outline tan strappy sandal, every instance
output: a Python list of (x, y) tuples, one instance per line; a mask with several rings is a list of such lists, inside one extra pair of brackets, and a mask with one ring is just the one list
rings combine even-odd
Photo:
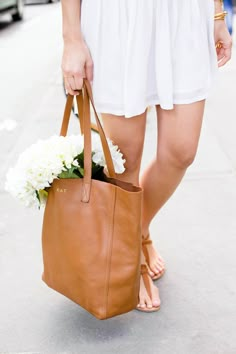
[[(145, 264), (141, 264), (141, 275), (143, 278), (144, 284), (148, 294), (151, 298), (150, 278), (151, 278), (149, 274), (147, 265)], [(150, 307), (152, 308), (144, 307), (146, 308), (138, 307), (137, 305), (136, 310), (143, 312), (155, 312), (159, 310), (160, 308), (160, 306), (156, 307)]]
[[(144, 255), (146, 259), (146, 261), (150, 269), (150, 262), (149, 255), (146, 244), (152, 244), (152, 241), (150, 237), (150, 234), (147, 234), (149, 235), (144, 238), (144, 236), (142, 236), (142, 248)], [(152, 276), (151, 275), (152, 280), (157, 280), (161, 278), (164, 274), (165, 273), (165, 269), (163, 269), (159, 274)]]

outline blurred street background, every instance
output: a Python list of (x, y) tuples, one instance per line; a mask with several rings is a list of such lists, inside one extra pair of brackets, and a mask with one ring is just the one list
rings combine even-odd
[[(158, 313), (144, 314), (136, 311), (105, 321), (98, 321), (81, 308), (50, 289), (41, 280), (42, 267), (41, 236), (42, 211), (25, 209), (9, 196), (4, 190), (5, 175), (8, 168), (14, 164), (19, 153), (38, 139), (48, 137), (59, 132), (65, 100), (62, 84), (61, 65), (62, 46), (60, 2), (48, 4), (33, 3), (24, 7), (24, 20), (12, 22), (9, 13), (0, 16), (0, 248), (0, 353), (52, 353), (95, 354), (105, 353), (164, 354), (236, 354), (235, 328), (236, 314), (236, 114), (236, 38), (233, 32), (234, 43), (233, 57), (230, 63), (219, 71), (218, 77), (207, 101), (204, 122), (198, 153), (195, 162), (188, 170), (183, 182), (174, 195), (157, 216), (151, 227), (151, 236), (167, 263), (167, 273), (158, 283), (162, 300), (162, 307)], [(143, 169), (155, 154), (156, 122), (154, 110), (149, 111), (143, 163)], [(70, 131), (79, 132), (78, 122), (73, 116)]]

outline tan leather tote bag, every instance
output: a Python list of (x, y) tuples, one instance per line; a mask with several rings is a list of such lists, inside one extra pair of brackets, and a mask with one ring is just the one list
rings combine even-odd
[[(44, 215), (42, 234), (42, 243), (44, 270), (42, 278), (47, 285), (70, 299), (81, 306), (99, 319), (105, 319), (128, 312), (135, 308), (138, 303), (140, 273), (142, 189), (128, 183), (119, 181), (116, 177), (112, 160), (104, 132), (95, 109), (90, 85), (88, 81), (84, 79), (83, 94), (84, 98), (77, 96), (77, 102), (83, 106), (84, 157), (85, 172), (83, 179), (61, 179), (55, 180), (50, 188)], [(90, 101), (93, 107), (107, 165), (109, 176), (106, 182), (91, 179), (91, 156)], [(72, 105), (73, 97), (68, 95), (61, 131), (61, 135), (66, 136)]]

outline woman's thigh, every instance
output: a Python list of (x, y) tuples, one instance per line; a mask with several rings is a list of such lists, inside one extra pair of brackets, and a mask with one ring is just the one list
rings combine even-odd
[(205, 99), (191, 104), (187, 104), (175, 105), (173, 110), (164, 110), (159, 107), (161, 106), (156, 106), (158, 123), (158, 134), (157, 157), (162, 163), (171, 163), (176, 165), (176, 167), (183, 168), (187, 168), (194, 160), (197, 150), (200, 135), (205, 104)]
[(134, 117), (128, 118), (123, 117), (125, 116), (118, 116), (110, 114), (102, 113), (102, 119), (105, 132), (107, 137), (111, 139), (118, 146), (120, 150), (123, 154), (126, 161), (125, 165), (126, 169), (124, 173), (118, 177), (121, 179), (137, 184), (141, 161), (143, 149), (145, 132), (146, 122), (146, 111), (142, 114)]

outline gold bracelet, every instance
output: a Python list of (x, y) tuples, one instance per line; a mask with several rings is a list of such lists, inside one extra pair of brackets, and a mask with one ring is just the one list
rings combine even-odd
[(222, 11), (224, 12), (216, 13), (214, 16), (214, 20), (224, 20), (226, 16), (228, 13), (227, 11)]

